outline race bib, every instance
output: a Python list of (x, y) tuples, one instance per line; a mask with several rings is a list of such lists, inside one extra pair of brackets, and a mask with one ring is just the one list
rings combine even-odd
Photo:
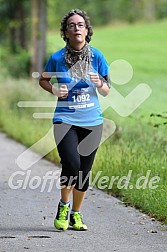
[(92, 98), (93, 96), (92, 87), (85, 87), (87, 88), (75, 89), (75, 88), (69, 91), (68, 105), (69, 109), (84, 108), (93, 107), (95, 105)]

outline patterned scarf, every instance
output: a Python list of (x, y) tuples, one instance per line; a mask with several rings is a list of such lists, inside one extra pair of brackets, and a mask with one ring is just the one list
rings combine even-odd
[(70, 69), (71, 76), (74, 78), (79, 78), (86, 79), (87, 76), (91, 69), (91, 52), (89, 44), (87, 42), (85, 45), (80, 51), (76, 51), (71, 47), (69, 43), (66, 46), (65, 58), (65, 62), (66, 66)]

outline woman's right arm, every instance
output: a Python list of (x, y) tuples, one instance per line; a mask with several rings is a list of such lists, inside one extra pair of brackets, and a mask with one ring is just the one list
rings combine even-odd
[(50, 81), (51, 77), (47, 72), (43, 72), (39, 80), (39, 85), (45, 90), (53, 94), (53, 87)]
[(41, 76), (39, 80), (39, 85), (45, 90), (51, 93), (52, 94), (56, 95), (57, 97), (66, 98), (68, 95), (68, 90), (66, 85), (61, 85), (60, 88), (57, 88), (53, 85), (52, 85), (50, 81), (51, 77), (49, 74), (50, 73), (44, 72)]

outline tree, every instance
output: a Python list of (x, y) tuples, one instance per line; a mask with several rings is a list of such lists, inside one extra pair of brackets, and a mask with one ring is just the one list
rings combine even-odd
[[(18, 52), (19, 48), (27, 49), (27, 24), (28, 10), (29, 10), (28, 6), (29, 2), (26, 0), (14, 0), (12, 1), (8, 0), (4, 1), (0, 0), (0, 34), (2, 31), (2, 33), (0, 38), (5, 41), (5, 35), (7, 39), (8, 38), (7, 42), (9, 42), (10, 52), (14, 53)], [(4, 35), (3, 37), (2, 35), (3, 33)]]
[(47, 5), (47, 0), (32, 0), (32, 4), (31, 8), (32, 12), (32, 45), (31, 64), (31, 73), (33, 72), (37, 72), (41, 73), (42, 71), (46, 53), (46, 25)]
[(155, 20), (156, 16), (156, 4), (155, 2), (157, 1), (153, 0), (143, 0), (143, 16), (145, 20), (151, 21)]

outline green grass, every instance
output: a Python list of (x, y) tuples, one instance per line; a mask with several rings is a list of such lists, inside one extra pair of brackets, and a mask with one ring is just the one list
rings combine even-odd
[[(120, 26), (111, 26), (95, 28), (92, 40), (91, 45), (100, 49), (106, 57), (109, 63), (119, 59), (127, 60), (132, 65), (134, 73), (131, 81), (125, 85), (121, 86), (112, 83), (114, 87), (123, 95), (125, 96), (140, 83), (147, 83), (152, 89), (152, 94), (137, 110), (128, 117), (123, 118), (111, 109), (105, 111), (104, 116), (112, 119), (118, 126), (118, 130), (100, 146), (97, 154), (92, 173), (94, 179), (100, 170), (102, 179), (97, 181), (96, 186), (103, 185), (108, 193), (119, 197), (125, 202), (139, 208), (143, 211), (167, 223), (167, 165), (166, 161), (167, 151), (167, 129), (162, 126), (158, 128), (153, 127), (154, 123), (165, 121), (160, 118), (150, 118), (150, 113), (161, 113), (166, 111), (166, 98), (167, 88), (166, 73), (167, 59), (166, 55), (167, 49), (167, 41), (165, 33), (167, 22), (163, 21), (158, 23), (140, 24), (129, 26), (124, 25)], [(33, 112), (53, 112), (53, 109), (46, 109), (19, 108), (16, 106), (18, 101), (23, 100), (51, 100), (55, 99), (52, 95), (48, 94), (38, 87), (37, 81), (33, 80), (14, 80), (1, 77), (2, 79), (0, 86), (0, 128), (14, 138), (26, 145), (30, 146), (44, 136), (51, 127), (51, 120), (37, 120), (32, 117)], [(58, 33), (50, 32), (48, 35), (48, 54), (60, 49), (64, 44), (60, 38)], [(59, 164), (59, 158), (56, 149), (47, 155), (47, 158)], [(147, 183), (145, 189), (141, 188), (144, 182), (144, 177), (140, 182), (141, 189), (137, 189), (137, 183), (142, 176), (145, 176), (150, 171)], [(152, 189), (149, 188), (149, 183), (153, 177), (157, 178), (156, 176), (160, 177), (160, 181), (154, 181), (158, 188)], [(132, 171), (129, 183), (126, 190), (126, 177), (130, 171)], [(113, 177), (119, 176), (112, 185), (110, 182)], [(108, 176), (111, 179), (106, 183), (104, 176)], [(119, 184), (121, 176), (125, 176), (124, 180)]]

